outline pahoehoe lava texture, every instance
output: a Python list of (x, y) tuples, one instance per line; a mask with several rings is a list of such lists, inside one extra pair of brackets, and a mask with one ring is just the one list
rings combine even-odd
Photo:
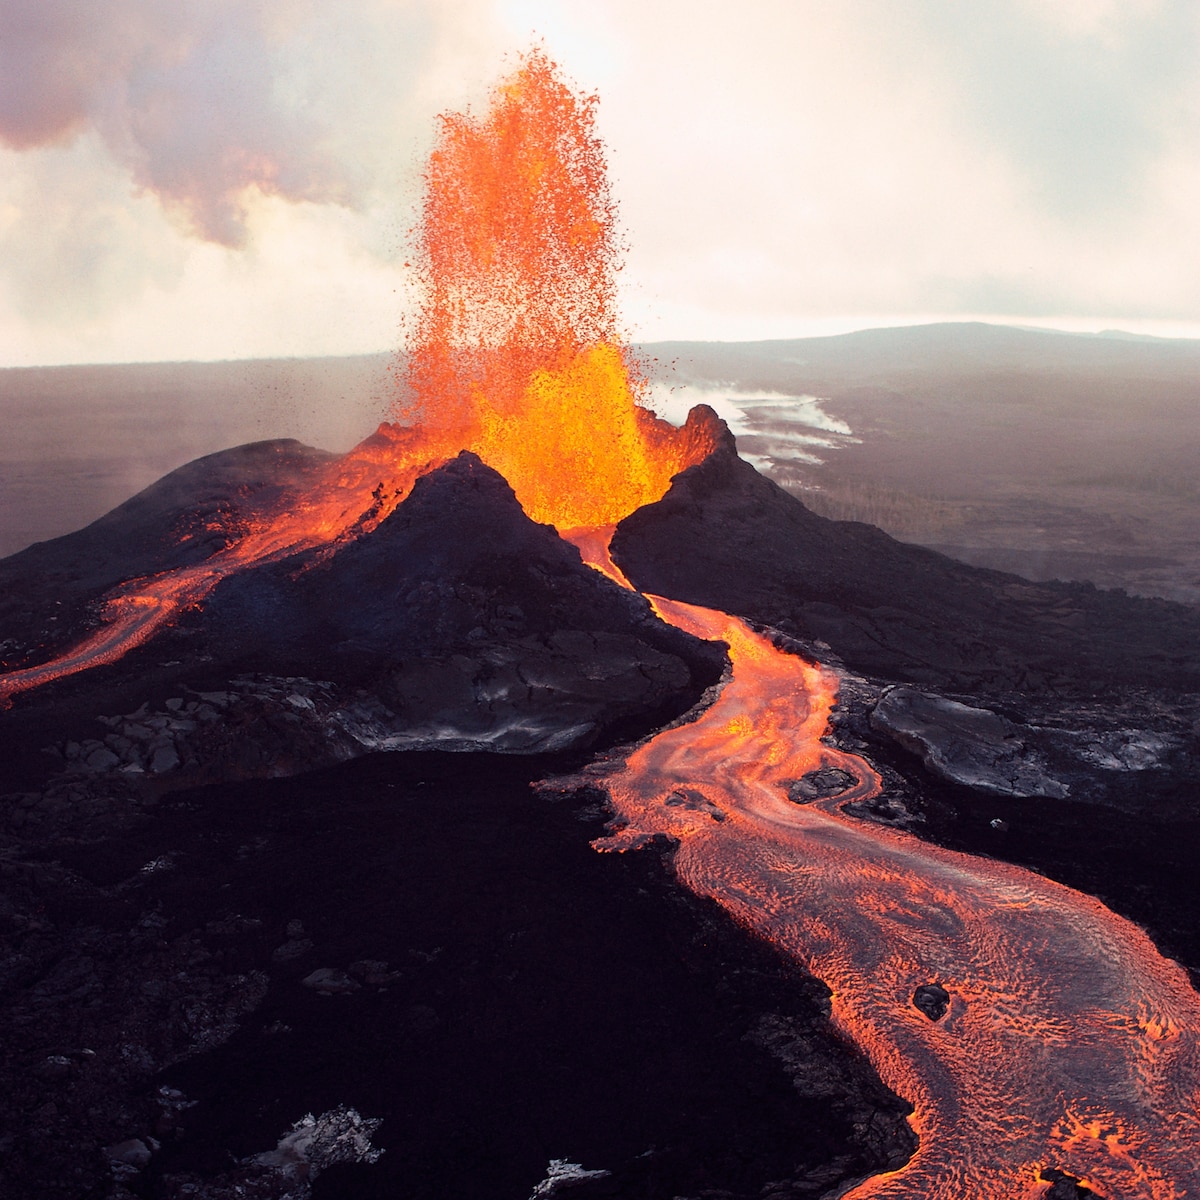
[[(897, 542), (872, 526), (823, 519), (739, 459), (728, 444), (704, 463), (677, 476), (665, 499), (625, 518), (612, 541), (613, 557), (638, 588), (730, 611), (802, 638), (801, 652), (842, 659), (850, 669), (876, 679), (874, 697), (898, 680), (949, 693), (970, 705), (990, 706), (1048, 730), (1092, 730), (1098, 742), (1111, 730), (1161, 727), (1179, 743), (1154, 769), (1136, 771), (1074, 766), (1070, 796), (1027, 799), (948, 783), (881, 736), (850, 680), (833, 719), (843, 743), (886, 771), (884, 802), (898, 798), (922, 813), (921, 834), (944, 846), (1026, 865), (1093, 896), (1150, 930), (1159, 945), (1200, 979), (1200, 926), (1196, 912), (1193, 860), (1198, 837), (1196, 767), (1200, 753), (1200, 611), (1187, 605), (1131, 597), (1078, 584), (1035, 584), (1004, 573), (964, 566), (925, 549)], [(792, 798), (809, 799), (798, 786)]]
[(851, 668), (881, 677), (978, 695), (1090, 693), (1103, 688), (1140, 687), (1200, 691), (1200, 612), (1187, 605), (1098, 590), (1089, 584), (1030, 583), (1015, 576), (960, 564), (935, 552), (898, 542), (871, 525), (823, 519), (738, 457), (729, 442), (702, 463), (679, 474), (661, 502), (643, 507), (621, 522), (612, 541), (612, 557), (638, 589), (734, 613), (805, 639), (826, 642)]

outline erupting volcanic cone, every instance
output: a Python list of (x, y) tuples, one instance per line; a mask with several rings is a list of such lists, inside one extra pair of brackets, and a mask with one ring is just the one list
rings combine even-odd
[[(604, 615), (617, 599), (547, 528), (530, 528), (493, 472), (503, 474), (527, 515), (571, 535), (613, 579), (648, 580), (636, 546), (666, 520), (721, 536), (673, 541), (659, 558), (737, 590), (743, 571), (718, 568), (750, 550), (769, 602), (812, 596), (806, 617), (843, 625), (848, 606), (860, 606), (867, 639), (898, 626), (906, 649), (919, 639), (898, 606), (910, 587), (921, 611), (940, 580), (938, 603), (961, 610), (976, 577), (858, 527), (847, 530), (785, 509), (795, 503), (728, 454), (727, 432), (707, 409), (676, 430), (637, 404), (639, 380), (617, 335), (614, 214), (593, 122), (595, 98), (576, 95), (539, 52), (498, 88), (485, 117), (446, 116), (429, 165), (417, 263), (425, 294), (409, 347), (410, 398), (378, 432), (340, 460), (304, 463), (302, 485), (289, 472), (262, 501), (203, 517), (152, 573), (107, 591), (104, 627), (54, 660), (0, 678), (0, 705), (14, 693), (122, 656), (240, 572), (206, 614), (274, 658), (293, 653), (307, 669), (318, 641), (375, 665), (383, 653), (426, 661), (389, 679), (400, 700), (449, 693), (449, 666), (429, 685), (428, 653), (441, 626), (443, 657), (455, 671), (482, 640), (492, 671), (480, 699), (497, 710), (513, 695), (526, 702), (542, 681), (548, 727), (563, 718), (563, 695), (577, 698), (577, 729), (565, 743), (538, 734), (536, 745), (574, 745), (632, 715), (615, 667), (656, 685), (650, 702), (660, 714), (705, 680), (705, 663), (660, 629), (649, 648), (634, 646), (649, 618), (641, 601)], [(1105, 1196), (1181, 1200), (1200, 1189), (1200, 1001), (1181, 967), (1162, 958), (1144, 933), (1094, 900), (1021, 869), (956, 853), (851, 818), (839, 805), (875, 795), (879, 781), (865, 763), (822, 742), (838, 681), (722, 612), (681, 603), (682, 585), (655, 607), (676, 629), (729, 645), (735, 675), (707, 710), (596, 770), (621, 820), (604, 848), (632, 848), (665, 834), (676, 842), (678, 875), (831, 983), (833, 1015), (891, 1086), (913, 1102), (920, 1147), (907, 1164), (855, 1187), (852, 1196), (920, 1200), (1044, 1200), (1047, 1185), (1078, 1176)], [(788, 800), (790, 785), (823, 770), (849, 781), (844, 794), (802, 807)], [(528, 746), (516, 703), (481, 733)], [(674, 476), (705, 461), (676, 480), (666, 503), (629, 521), (608, 558), (609, 528), (665, 494)], [(565, 629), (559, 604), (588, 611), (587, 628)], [(1002, 644), (972, 629), (964, 660)], [(275, 644), (260, 636), (263, 611), (283, 615)], [(507, 526), (486, 523), (475, 505), (489, 494)], [(913, 1001), (933, 988), (946, 1002), (935, 1015)], [(761, 541), (750, 536), (763, 514), (784, 513)], [(621, 692), (618, 705), (593, 703), (606, 686)], [(800, 543), (818, 551), (789, 571)], [(1021, 614), (1009, 599), (981, 611)], [(472, 538), (456, 574), (447, 563)], [(548, 644), (558, 657), (526, 653)]]
[(228, 527), (210, 557), (160, 555), (173, 565), (114, 588), (100, 601), (101, 628), (65, 653), (29, 655), (25, 668), (0, 677), (0, 706), (16, 693), (118, 658), (173, 622), (182, 608), (202, 603), (222, 580), (245, 569), (319, 550), (329, 554), (376, 529), (424, 473), (468, 449), (506, 477), (529, 516), (560, 529), (611, 524), (664, 494), (674, 474), (705, 457), (722, 437), (722, 424), (706, 409), (679, 430), (636, 403), (637, 381), (619, 337), (615, 306), (616, 234), (602, 147), (593, 130), (596, 98), (577, 95), (557, 77), (555, 65), (535, 51), (496, 92), (486, 118), (447, 114), (426, 175), (427, 192), (416, 260), (426, 296), (409, 348), (410, 401), (357, 448), (326, 466), (308, 485), (255, 508), (245, 521)]

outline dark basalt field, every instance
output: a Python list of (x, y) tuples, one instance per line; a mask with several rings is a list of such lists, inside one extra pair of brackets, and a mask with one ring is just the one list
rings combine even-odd
[[(528, 522), (502, 478), (467, 455), (432, 475), (377, 529), (323, 563), (288, 562), (231, 576), (203, 607), (117, 662), (19, 695), (0, 717), (0, 932), (3, 936), (0, 1180), (5, 1196), (224, 1197), (817, 1197), (911, 1151), (904, 1109), (825, 1021), (822, 986), (673, 882), (667, 846), (601, 856), (589, 844), (604, 828), (602, 796), (530, 787), (678, 717), (720, 678), (724, 652), (659, 623), (644, 602), (594, 574), (550, 528)], [(1200, 846), (1200, 614), (1192, 607), (970, 568), (862, 525), (821, 519), (737, 458), (731, 443), (618, 528), (613, 555), (639, 588), (725, 609), (773, 630), (778, 645), (840, 666), (846, 678), (830, 736), (882, 770), (885, 794), (855, 812), (958, 848), (1017, 861), (1104, 898), (1197, 972), (1200, 924), (1190, 867)], [(185, 467), (87, 529), (3, 560), (0, 640), (10, 669), (88, 628), (99, 596), (117, 580), (221, 548), (179, 542), (180, 522), (203, 501), (232, 527), (323, 460), (297, 443), (262, 443)]]
[[(380, 756), (294, 779), (215, 787), (177, 794), (116, 836), (83, 844), (65, 835), (28, 855), (18, 894), (35, 905), (6, 1002), (6, 1024), (21, 1036), (7, 1045), (5, 1111), (14, 1128), (5, 1154), (7, 1195), (112, 1195), (100, 1146), (149, 1135), (163, 1143), (149, 1169), (126, 1184), (139, 1197), (282, 1195), (270, 1172), (233, 1162), (273, 1148), (298, 1119), (346, 1105), (382, 1122), (373, 1143), (386, 1152), (374, 1165), (333, 1166), (315, 1182), (314, 1196), (528, 1197), (556, 1157), (612, 1174), (562, 1190), (571, 1196), (761, 1195), (812, 1195), (907, 1153), (900, 1105), (879, 1087), (862, 1058), (829, 1034), (820, 985), (673, 883), (664, 852), (601, 857), (587, 843), (603, 826), (595, 796), (560, 799), (530, 790), (529, 781), (575, 764), (562, 759), (412, 753)], [(326, 990), (303, 983), (323, 967), (332, 977)], [(183, 1094), (163, 1104), (163, 1086)]]

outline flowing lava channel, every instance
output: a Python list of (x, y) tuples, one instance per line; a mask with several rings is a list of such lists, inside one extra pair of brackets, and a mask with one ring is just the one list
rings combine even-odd
[[(948, 851), (899, 832), (847, 818), (839, 805), (874, 794), (879, 780), (865, 763), (821, 742), (838, 686), (833, 674), (779, 650), (733, 617), (661, 598), (651, 598), (661, 617), (684, 630), (728, 643), (734, 672), (711, 708), (595, 772), (611, 795), (618, 822), (599, 848), (622, 851), (664, 831), (678, 840), (679, 877), (798, 959), (831, 987), (834, 1017), (894, 1090), (912, 1102), (919, 1148), (904, 1168), (857, 1184), (851, 1196), (949, 1200), (1013, 1200), (1045, 1194), (1044, 1169), (1070, 1172), (1108, 1199), (1200, 1197), (1200, 1001), (1179, 965), (1161, 957), (1144, 933), (1096, 901), (1021, 869)], [(613, 523), (664, 494), (673, 475), (709, 454), (719, 433), (702, 415), (676, 430), (637, 404), (639, 384), (615, 322), (615, 224), (591, 97), (580, 97), (558, 80), (553, 64), (536, 52), (497, 90), (487, 115), (446, 115), (430, 165), (416, 266), (426, 293), (409, 345), (410, 398), (372, 437), (329, 468), (317, 483), (259, 514), (228, 548), (203, 563), (126, 584), (109, 598), (102, 625), (79, 646), (43, 664), (0, 677), (0, 704), (27, 688), (121, 657), (233, 573), (307, 551), (329, 554), (385, 519), (423, 473), (468, 448), (506, 476), (529, 515), (569, 533), (589, 562), (628, 587), (606, 549)], [(824, 765), (839, 767), (859, 782), (836, 800), (802, 806), (787, 800), (788, 783)], [(913, 1005), (914, 991), (930, 982), (950, 991), (949, 1009), (936, 1023)]]
[[(865, 762), (822, 743), (838, 684), (833, 673), (779, 650), (735, 617), (653, 596), (658, 614), (682, 630), (728, 643), (734, 672), (715, 703), (690, 724), (660, 733), (617, 766), (599, 765), (592, 775), (609, 793), (618, 818), (598, 849), (624, 851), (664, 832), (679, 841), (674, 860), (679, 877), (697, 893), (713, 898), (829, 985), (835, 1021), (867, 1054), (886, 1083), (913, 1104), (919, 1148), (903, 1169), (862, 1182), (848, 1196), (940, 1200), (1014, 1200), (1045, 1195), (1044, 1170), (1068, 1172), (1109, 1200), (1175, 1200), (1200, 1194), (1200, 1000), (1180, 965), (1161, 956), (1144, 932), (1093, 899), (1020, 868), (941, 849), (914, 836), (842, 815), (841, 805), (877, 793), (879, 779)], [(835, 799), (802, 806), (787, 799), (787, 784), (822, 766), (853, 774), (858, 784)], [(948, 1011), (934, 1022), (912, 1003), (917, 987), (937, 982), (951, 993)], [(576, 540), (592, 564), (622, 583), (601, 534)]]

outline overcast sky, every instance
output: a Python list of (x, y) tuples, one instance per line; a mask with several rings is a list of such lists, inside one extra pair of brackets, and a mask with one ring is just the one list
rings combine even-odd
[(437, 112), (484, 105), (489, 88), (537, 37), (570, 79), (601, 96), (600, 120), (629, 251), (623, 276), (625, 321), (637, 339), (785, 337), (931, 319), (967, 319), (1200, 336), (1200, 11), (1198, 0), (282, 0), (0, 0), (0, 365), (359, 352), (393, 348), (408, 293), (403, 262)]

